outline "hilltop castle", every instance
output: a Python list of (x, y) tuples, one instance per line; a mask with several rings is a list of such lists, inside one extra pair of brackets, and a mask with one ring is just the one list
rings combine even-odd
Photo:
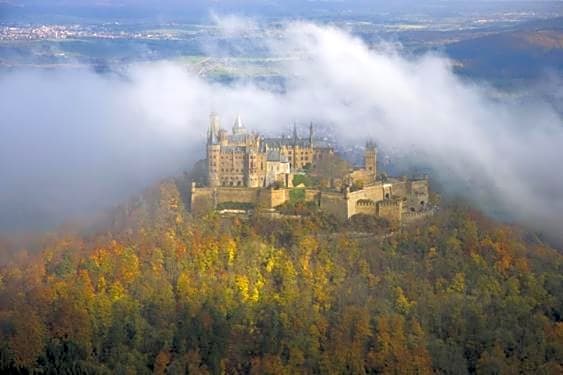
[(300, 138), (294, 125), (293, 135), (276, 138), (266, 138), (257, 133), (247, 131), (240, 117), (236, 118), (230, 134), (220, 126), (219, 116), (211, 114), (207, 137), (207, 187), (201, 187), (192, 182), (191, 197), (191, 210), (195, 213), (203, 213), (213, 209), (233, 207), (249, 207), (271, 210), (300, 196), (302, 200), (313, 202), (322, 210), (342, 219), (347, 219), (357, 214), (364, 214), (382, 217), (392, 222), (400, 223), (427, 216), (432, 211), (428, 204), (429, 198), (428, 179), (416, 179), (380, 177), (377, 173), (377, 149), (370, 141), (365, 146), (363, 167), (346, 170), (343, 178), (333, 179), (329, 187), (293, 186), (294, 176), (305, 175), (322, 161), (332, 163), (338, 158), (331, 145), (323, 141), (314, 139), (314, 129), (311, 123), (307, 138)]
[(211, 113), (207, 141), (208, 185), (212, 187), (222, 186), (255, 188), (259, 187), (280, 186), (291, 186), (291, 180), (292, 172), (311, 166), (317, 161), (326, 157), (334, 152), (333, 148), (324, 142), (313, 140), (313, 124), (310, 125), (308, 137), (303, 139), (298, 136), (296, 127), (294, 126), (293, 137), (265, 138), (256, 133), (247, 131), (238, 115), (232, 129), (232, 134), (221, 128), (219, 118), (215, 113)]

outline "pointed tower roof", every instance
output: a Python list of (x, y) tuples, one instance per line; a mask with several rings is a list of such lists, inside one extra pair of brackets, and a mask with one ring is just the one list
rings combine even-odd
[(238, 134), (245, 133), (246, 130), (243, 124), (241, 119), (240, 114), (238, 114), (234, 124), (233, 127), (233, 134)]

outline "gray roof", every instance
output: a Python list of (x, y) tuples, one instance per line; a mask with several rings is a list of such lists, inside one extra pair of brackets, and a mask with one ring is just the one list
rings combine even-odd
[(299, 139), (280, 137), (282, 138), (264, 138), (263, 141), (266, 144), (270, 147), (275, 147), (288, 146), (297, 145), (302, 146), (304, 147), (309, 146), (309, 140), (307, 139)]
[(286, 163), (288, 162), (288, 158), (284, 155), (281, 154), (279, 150), (269, 150), (267, 156), (267, 161), (283, 162)]

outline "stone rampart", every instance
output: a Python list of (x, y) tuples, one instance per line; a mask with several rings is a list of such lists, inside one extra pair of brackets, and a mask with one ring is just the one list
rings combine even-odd
[(402, 217), (402, 200), (398, 199), (392, 200), (384, 200), (377, 203), (377, 216), (387, 219), (391, 223), (396, 224), (401, 223)]
[(376, 202), (366, 199), (361, 199), (357, 201), (356, 202), (354, 215), (359, 214), (371, 215), (375, 215), (377, 214), (376, 209)]
[(281, 205), (289, 200), (289, 189), (248, 188), (222, 187), (197, 187), (192, 184), (191, 197), (191, 203), (190, 207), (192, 212), (197, 215), (207, 212), (216, 208), (219, 204), (228, 202), (245, 203), (251, 204), (258, 208), (265, 208), (270, 209)]
[(305, 189), (305, 201), (308, 202), (315, 202), (319, 203), (320, 195), (320, 191), (316, 189)]
[(259, 208), (265, 208), (270, 209), (281, 205), (289, 200), (289, 189), (260, 189), (258, 196), (259, 200)]

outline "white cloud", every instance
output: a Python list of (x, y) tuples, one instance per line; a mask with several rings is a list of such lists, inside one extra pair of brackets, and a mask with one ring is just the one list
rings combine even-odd
[[(278, 93), (248, 82), (228, 85), (207, 82), (177, 65), (166, 62), (131, 66), (126, 72), (126, 78), (103, 77), (85, 70), (35, 73), (15, 72), (0, 77), (0, 111), (4, 125), (0, 129), (0, 174), (11, 181), (0, 189), (0, 202), (23, 193), (42, 200), (50, 197), (76, 195), (82, 203), (100, 200), (117, 186), (123, 185), (122, 191), (187, 166), (187, 156), (200, 151), (211, 109), (221, 112), (226, 121), (223, 126), (231, 127), (229, 121), (240, 111), (249, 127), (278, 133), (294, 120), (334, 123), (342, 140), (362, 142), (369, 136), (388, 148), (419, 155), (437, 170), (441, 179), (456, 186), (464, 184), (474, 190), (470, 195), (506, 208), (515, 217), (557, 234), (563, 218), (563, 176), (557, 166), (563, 158), (563, 129), (561, 118), (548, 105), (494, 100), (486, 92), (491, 89), (462, 81), (453, 74), (448, 59), (434, 55), (406, 59), (387, 45), (373, 51), (360, 40), (339, 29), (298, 22), (288, 24), (271, 35), (266, 33), (259, 43), (277, 57), (289, 57), (280, 67), (287, 79), (286, 92)], [(258, 27), (255, 22), (228, 16), (216, 19), (226, 36), (243, 34)], [(82, 182), (74, 188), (69, 184), (52, 185), (64, 178)], [(109, 201), (124, 197), (115, 193)]]

